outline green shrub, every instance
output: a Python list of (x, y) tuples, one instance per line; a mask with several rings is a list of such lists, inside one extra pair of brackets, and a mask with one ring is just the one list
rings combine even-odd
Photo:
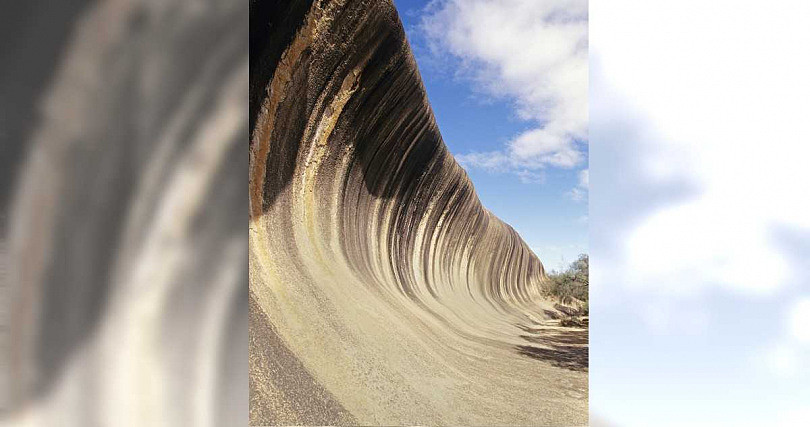
[(552, 271), (548, 276), (548, 280), (544, 284), (545, 292), (549, 295), (556, 297), (562, 304), (571, 304), (575, 299), (584, 303), (583, 309), (586, 314), (588, 309), (589, 259), (588, 254), (581, 254), (576, 261), (572, 262), (566, 270), (561, 272)]

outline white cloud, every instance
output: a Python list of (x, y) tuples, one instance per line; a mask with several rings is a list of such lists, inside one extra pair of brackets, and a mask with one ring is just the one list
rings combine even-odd
[(519, 178), (521, 182), (525, 184), (540, 183), (544, 182), (545, 177), (542, 173), (534, 171), (526, 170), (521, 170), (516, 172), (516, 174)]
[[(810, 231), (810, 198), (801, 196), (810, 193), (810, 146), (804, 117), (810, 88), (805, 82), (810, 60), (802, 43), (809, 35), (804, 17), (788, 8), (740, 8), (737, 1), (718, 1), (708, 5), (703, 1), (645, 2), (618, 0), (609, 4), (592, 3), (593, 15), (604, 17), (591, 22), (592, 50), (600, 71), (591, 97), (594, 120), (589, 131), (598, 145), (611, 147), (601, 159), (596, 153), (590, 167), (595, 171), (600, 161), (626, 158), (629, 164), (641, 166), (640, 170), (623, 170), (610, 181), (599, 175), (600, 197), (613, 204), (625, 196), (611, 192), (641, 190), (659, 199), (631, 222), (620, 216), (616, 219), (627, 224), (601, 224), (618, 233), (613, 237), (620, 252), (611, 266), (613, 275), (620, 283), (665, 291), (698, 290), (714, 287), (746, 293), (771, 294), (786, 288), (797, 270), (773, 231), (781, 227)], [(630, 119), (645, 137), (635, 145), (609, 139), (628, 138), (627, 133), (616, 134), (616, 122)], [(692, 181), (696, 191), (687, 198), (675, 193), (666, 201), (667, 182)], [(714, 31), (682, 31), (685, 25)], [(755, 23), (758, 31), (737, 23)], [(619, 165), (603, 164), (601, 171)], [(633, 31), (625, 30), (628, 23), (633, 23)]]
[(526, 184), (541, 183), (545, 181), (545, 175), (540, 171), (524, 168), (520, 169), (520, 165), (513, 163), (505, 154), (497, 152), (482, 152), (462, 154), (455, 156), (456, 161), (463, 167), (469, 169), (473, 168), (482, 169), (491, 173), (509, 173), (517, 176), (522, 183)]
[(477, 168), (484, 169), (490, 172), (501, 172), (506, 171), (509, 164), (509, 158), (502, 153), (498, 152), (480, 152), (476, 153), (461, 154), (454, 156), (461, 166), (468, 168)]
[[(422, 20), (422, 27), (436, 56), (451, 55), (462, 62), (464, 74), (473, 79), (479, 89), (491, 95), (512, 100), (518, 117), (534, 123), (534, 127), (516, 136), (498, 153), (475, 153), (459, 156), (466, 167), (480, 167), (486, 169), (537, 169), (547, 166), (570, 168), (582, 163), (584, 155), (578, 144), (584, 144), (587, 138), (588, 112), (588, 0), (561, 0), (540, 2), (533, 0), (439, 0), (432, 2)], [(484, 161), (480, 156), (491, 157)]]
[(532, 168), (536, 168), (545, 165), (549, 165), (567, 168), (573, 167), (580, 163), (584, 156), (575, 146), (572, 140), (563, 135), (550, 132), (545, 129), (534, 129), (521, 134), (511, 141), (509, 145), (509, 158), (513, 164)]
[(572, 200), (575, 201), (582, 201), (585, 199), (586, 195), (585, 191), (578, 187), (574, 188), (565, 194)]
[(579, 186), (582, 188), (586, 188), (586, 190), (589, 186), (589, 171), (586, 169), (579, 172)]
[(769, 230), (760, 226), (757, 220), (744, 212), (739, 212), (722, 205), (722, 201), (703, 199), (662, 209), (639, 224), (625, 239), (624, 247), (627, 258), (622, 268), (623, 277), (629, 285), (637, 287), (650, 287), (675, 293), (689, 293), (705, 286), (717, 286), (753, 294), (770, 292), (782, 285), (788, 274), (788, 267), (782, 257), (774, 251)]
[(586, 169), (580, 171), (578, 175), (578, 182), (577, 186), (565, 194), (570, 198), (575, 201), (581, 201), (586, 199), (588, 193), (589, 187), (589, 171)]

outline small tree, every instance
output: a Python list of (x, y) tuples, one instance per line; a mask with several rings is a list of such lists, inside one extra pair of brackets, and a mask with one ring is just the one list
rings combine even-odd
[(586, 254), (581, 254), (576, 261), (572, 262), (565, 271), (559, 272), (552, 271), (549, 275), (546, 285), (546, 292), (550, 295), (554, 296), (560, 300), (563, 304), (570, 304), (574, 298), (585, 303), (585, 310), (587, 310), (589, 277), (589, 256)]

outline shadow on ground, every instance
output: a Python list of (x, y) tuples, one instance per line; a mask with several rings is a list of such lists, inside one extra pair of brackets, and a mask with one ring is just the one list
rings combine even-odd
[(529, 329), (524, 329), (533, 335), (522, 335), (521, 337), (534, 344), (542, 345), (542, 347), (531, 345), (520, 345), (515, 347), (518, 353), (531, 358), (548, 362), (554, 366), (575, 371), (587, 372), (589, 363), (588, 330), (584, 329), (565, 330), (561, 329)]

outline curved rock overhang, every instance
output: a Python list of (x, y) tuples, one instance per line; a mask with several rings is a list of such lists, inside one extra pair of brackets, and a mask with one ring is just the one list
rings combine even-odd
[[(301, 362), (298, 377), (317, 383), (328, 396), (306, 406), (286, 392), (266, 349), (251, 346), (251, 423), (303, 422), (381, 424), (418, 423), (522, 423), (543, 420), (587, 421), (587, 378), (580, 372), (571, 372), (527, 358), (544, 349), (542, 339), (527, 346), (527, 332), (539, 326), (555, 309), (543, 296), (544, 266), (516, 232), (483, 207), (470, 180), (444, 145), (395, 6), (388, 0), (299, 1), (251, 3), (250, 152), (250, 299), (262, 316), (251, 317), (251, 343), (262, 341), (271, 327), (273, 339)], [(560, 390), (538, 381), (537, 374), (568, 384)], [(534, 393), (517, 399), (513, 393)], [(487, 405), (502, 412), (488, 412)]]

